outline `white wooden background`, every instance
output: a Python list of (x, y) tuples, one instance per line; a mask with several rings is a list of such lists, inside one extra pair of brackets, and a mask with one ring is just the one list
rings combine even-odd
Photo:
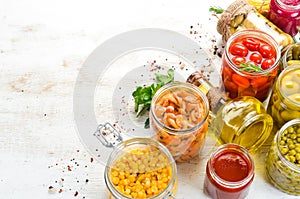
[[(51, 199), (56, 198), (106, 198), (105, 185), (103, 179), (104, 166), (93, 159), (80, 142), (73, 117), (73, 94), (74, 86), (79, 69), (90, 53), (100, 44), (115, 35), (130, 30), (141, 28), (164, 28), (179, 32), (190, 36), (190, 25), (199, 29), (205, 24), (207, 37), (221, 39), (215, 29), (217, 19), (208, 12), (209, 5), (219, 5), (225, 8), (231, 1), (204, 0), (181, 1), (167, 0), (163, 1), (155, 0), (150, 1), (132, 0), (125, 1), (83, 0), (0, 0), (0, 97), (1, 101), (0, 110), (0, 198), (47, 198)], [(280, 192), (267, 182), (264, 175), (263, 155), (257, 155), (257, 173), (248, 198), (296, 198)], [(206, 198), (202, 190), (203, 177), (191, 192), (178, 187), (178, 198)], [(212, 53), (212, 42), (205, 42), (204, 46)], [(184, 175), (184, 169), (180, 168), (180, 174)], [(186, 176), (187, 180), (194, 176)], [(49, 190), (50, 185), (54, 188)], [(204, 161), (201, 166), (205, 165)]]

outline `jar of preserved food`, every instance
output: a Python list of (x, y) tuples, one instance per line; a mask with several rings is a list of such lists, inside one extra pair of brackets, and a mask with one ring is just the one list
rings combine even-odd
[(284, 53), (281, 60), (281, 65), (280, 69), (282, 70), (287, 67), (291, 65), (296, 65), (296, 64), (300, 65), (300, 43), (295, 43), (297, 44), (292, 44), (286, 47), (283, 52)]
[(275, 136), (267, 156), (266, 161), (266, 173), (269, 179), (273, 185), (282, 191), (291, 194), (296, 195), (300, 195), (300, 118), (289, 121), (283, 125), (280, 129)]
[(278, 77), (275, 83), (268, 107), (268, 112), (272, 117), (277, 124), (279, 128), (288, 121), (296, 118), (300, 118), (300, 64), (296, 64), (288, 67), (283, 70)]
[(251, 152), (254, 152), (260, 148), (270, 135), (273, 127), (273, 120), (271, 116), (267, 114), (265, 109), (263, 105), (260, 101), (253, 97), (248, 96), (244, 96), (227, 101), (224, 105), (220, 107), (215, 116), (211, 121), (210, 125), (212, 130), (220, 143), (222, 144), (229, 143), (235, 143), (240, 145), (244, 147)]
[(208, 194), (214, 199), (242, 199), (246, 197), (249, 191), (252, 182), (254, 178), (254, 162), (252, 157), (248, 151), (244, 148), (238, 145), (234, 144), (226, 144), (219, 147), (216, 151), (211, 154), (210, 158), (207, 163), (206, 168), (206, 175), (204, 183), (204, 191)]
[(209, 109), (208, 101), (206, 95), (197, 87), (191, 84), (178, 82), (174, 82), (166, 85), (159, 89), (155, 94), (151, 102), (150, 115), (150, 125), (154, 132), (154, 138), (166, 146), (170, 151), (174, 158), (178, 162), (186, 162), (198, 156), (204, 144), (208, 127)]
[(221, 69), (222, 79), (225, 89), (231, 99), (242, 96), (253, 96), (263, 102), (268, 96), (278, 72), (280, 56), (280, 51), (276, 41), (271, 36), (264, 32), (256, 30), (242, 30), (232, 35), (227, 42), (222, 59), (222, 67)]
[[(253, 0), (236, 0), (230, 5), (228, 7), (222, 14), (218, 21), (217, 26), (217, 30), (222, 36), (223, 43), (225, 44), (231, 35), (242, 30), (259, 30), (268, 33), (278, 43), (280, 51), (281, 50), (290, 44), (294, 43), (293, 37), (283, 31), (275, 25), (269, 20), (265, 17), (251, 5), (247, 2)], [(250, 3), (253, 4), (253, 2)]]
[(146, 138), (133, 138), (120, 143), (115, 147), (108, 160), (105, 170), (105, 180), (108, 190), (108, 199), (131, 199), (140, 198), (163, 199), (175, 198), (178, 180), (177, 179), (177, 170), (175, 161), (167, 148), (160, 143), (152, 139)]
[(271, 0), (270, 3), (270, 8), (269, 17), (268, 15), (269, 20), (273, 22), (274, 24), (285, 32), (291, 35), (291, 36), (295, 36), (298, 32), (298, 28), (300, 27), (300, 0)]
[(210, 106), (210, 114), (211, 118), (210, 125), (210, 129), (216, 137), (220, 144), (233, 143), (238, 144), (244, 147), (250, 152), (254, 152), (260, 148), (272, 132), (273, 124), (273, 119), (266, 111), (263, 104), (256, 98), (249, 96), (238, 97), (230, 100), (226, 99), (223, 88), (216, 87), (212, 86), (198, 70), (188, 77), (187, 82), (188, 82), (197, 86), (207, 94)]

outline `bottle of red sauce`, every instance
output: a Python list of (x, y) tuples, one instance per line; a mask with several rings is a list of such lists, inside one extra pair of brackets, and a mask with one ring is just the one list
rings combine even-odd
[(206, 170), (206, 175), (204, 183), (204, 191), (214, 199), (242, 199), (246, 197), (249, 191), (250, 186), (254, 178), (254, 162), (252, 157), (248, 151), (240, 145), (234, 144), (226, 144), (219, 147), (216, 151), (211, 154), (210, 158), (207, 163)]
[(292, 36), (295, 36), (298, 32), (298, 28), (300, 28), (300, 0), (272, 0), (270, 1), (270, 5), (269, 20), (271, 21), (281, 29)]

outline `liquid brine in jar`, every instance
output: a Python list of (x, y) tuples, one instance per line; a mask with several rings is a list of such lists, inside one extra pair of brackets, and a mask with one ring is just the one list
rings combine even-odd
[(152, 99), (150, 113), (150, 125), (154, 133), (154, 138), (166, 146), (169, 150), (177, 162), (185, 162), (191, 160), (197, 156), (198, 156), (205, 142), (205, 139), (208, 128), (209, 116), (209, 106), (207, 97), (199, 88), (191, 84), (179, 82), (174, 82), (164, 86), (157, 91)]
[(300, 195), (300, 118), (289, 121), (283, 125), (277, 133), (274, 138), (266, 159), (266, 173), (268, 177), (272, 184), (280, 190), (287, 193), (295, 195)]
[(279, 128), (285, 123), (291, 120), (296, 118), (300, 118), (300, 64), (294, 64), (296, 65), (289, 66), (282, 71), (279, 76), (274, 86), (272, 95), (269, 102), (268, 109), (269, 114), (273, 117), (274, 120), (277, 124)]

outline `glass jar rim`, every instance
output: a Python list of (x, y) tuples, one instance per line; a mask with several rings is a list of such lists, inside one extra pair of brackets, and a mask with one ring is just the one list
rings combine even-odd
[(274, 0), (277, 5), (282, 8), (285, 9), (292, 11), (299, 11), (300, 7), (300, 3), (296, 5), (292, 5), (284, 4), (286, 3), (281, 0)]
[(289, 66), (284, 69), (279, 75), (277, 80), (277, 84), (279, 92), (283, 97), (286, 100), (290, 103), (300, 108), (300, 103), (298, 103), (290, 99), (284, 91), (283, 92), (281, 81), (286, 73), (287, 73), (294, 70), (299, 70), (300, 72), (300, 65), (291, 65), (293, 66)]
[[(220, 146), (211, 154), (207, 164), (211, 173), (210, 174), (213, 179), (219, 184), (227, 188), (235, 188), (237, 189), (247, 185), (253, 179), (254, 175), (254, 162), (253, 158), (248, 150), (242, 146), (237, 144), (231, 143), (227, 143), (229, 144), (224, 144)], [(247, 162), (250, 164), (249, 167), (250, 168), (247, 176), (242, 180), (234, 182), (224, 180), (217, 175), (215, 171), (212, 167), (213, 158), (217, 156), (217, 155), (226, 150), (228, 150), (236, 152), (240, 155), (247, 159)]]
[[(154, 95), (152, 99), (150, 110), (150, 113), (155, 121), (156, 122), (168, 130), (170, 134), (174, 133), (178, 133), (187, 134), (191, 133), (195, 130), (199, 128), (202, 124), (204, 124), (207, 119), (209, 115), (209, 104), (208, 100), (206, 96), (200, 88), (192, 84), (188, 83), (175, 81), (175, 82), (170, 83), (165, 85), (158, 90)], [(163, 92), (169, 89), (175, 88), (179, 88), (182, 87), (188, 89), (192, 91), (196, 91), (194, 93), (200, 97), (203, 102), (205, 109), (205, 113), (203, 116), (202, 120), (195, 125), (195, 126), (185, 129), (175, 129), (167, 126), (159, 120), (154, 111), (156, 104), (156, 100), (160, 97)]]
[[(228, 62), (230, 63), (229, 66), (235, 70), (235, 72), (239, 73), (241, 75), (260, 76), (268, 73), (274, 70), (275, 68), (279, 63), (281, 55), (278, 44), (272, 36), (265, 32), (260, 30), (249, 29), (246, 30), (241, 30), (231, 35), (226, 44), (225, 49), (225, 55)], [(237, 37), (242, 37), (246, 38), (247, 35), (253, 37), (258, 38), (256, 39), (262, 40), (273, 46), (276, 52), (276, 59), (273, 65), (269, 68), (260, 72), (257, 72), (253, 73), (240, 70), (240, 68), (236, 66), (234, 62), (230, 59), (229, 52), (229, 47), (231, 46), (232, 42), (236, 40)]]
[(288, 128), (296, 124), (299, 124), (300, 126), (300, 118), (296, 118), (296, 119), (291, 120), (285, 123), (279, 130), (276, 134), (275, 139), (276, 146), (276, 150), (278, 150), (279, 157), (281, 161), (282, 161), (291, 168), (295, 171), (299, 173), (300, 171), (300, 167), (294, 164), (289, 161), (284, 157), (279, 149), (280, 138), (282, 133)]
[(153, 146), (164, 153), (168, 158), (170, 160), (170, 164), (172, 167), (172, 176), (170, 181), (165, 189), (157, 195), (147, 198), (145, 199), (156, 199), (157, 197), (161, 197), (166, 195), (170, 193), (175, 184), (177, 173), (177, 168), (176, 163), (171, 153), (170, 152), (164, 145), (157, 141), (153, 139), (149, 138), (132, 138), (120, 143), (115, 147), (108, 160), (108, 162), (105, 168), (104, 175), (104, 179), (108, 189), (113, 196), (117, 195), (117, 197), (121, 197), (124, 199), (132, 199), (132, 198), (125, 195), (118, 191), (113, 184), (109, 175), (109, 171), (111, 167), (111, 164), (113, 164), (118, 153), (123, 151), (126, 147), (134, 145), (140, 145)]

